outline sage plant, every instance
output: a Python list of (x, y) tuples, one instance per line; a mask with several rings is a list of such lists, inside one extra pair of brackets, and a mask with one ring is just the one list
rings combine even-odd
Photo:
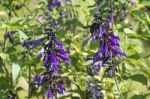
[[(89, 60), (92, 61), (90, 68), (89, 66), (88, 74), (94, 79), (93, 75), (94, 77), (99, 71), (100, 73), (101, 68), (105, 66), (106, 67), (105, 72), (103, 76), (104, 77), (111, 77), (111, 78), (115, 76), (116, 70), (117, 61), (119, 60), (121, 56), (126, 56), (126, 54), (121, 50), (119, 42), (120, 38), (114, 33), (112, 23), (113, 25), (114, 18), (115, 12), (116, 14), (113, 4), (114, 4), (113, 0), (110, 0), (104, 4), (109, 5), (108, 7), (110, 8), (107, 9), (99, 8), (99, 5), (96, 4), (96, 9), (94, 9), (96, 13), (95, 14), (93, 22), (90, 29), (91, 35), (85, 42), (88, 43), (93, 40), (95, 42), (99, 42), (99, 44), (98, 51), (94, 53), (94, 55), (93, 57), (89, 57), (85, 60)], [(103, 99), (102, 94), (96, 97), (91, 96), (91, 99)], [(95, 87), (93, 90), (92, 88), (91, 94), (97, 94), (100, 92), (96, 91), (95, 92)], [(106, 16), (103, 15), (107, 13), (107, 16), (105, 15)], [(102, 0), (101, 4), (103, 2)], [(87, 84), (89, 85), (88, 82)], [(92, 85), (95, 86), (97, 85)], [(95, 96), (97, 95), (93, 95)], [(93, 92), (94, 90), (94, 93)]]
[[(91, 32), (91, 36), (86, 40), (86, 44), (87, 43), (93, 40), (96, 41), (100, 42), (99, 43), (98, 51), (95, 53), (94, 57), (90, 57), (86, 59), (88, 60), (92, 60), (92, 68), (97, 71), (101, 71), (99, 70), (103, 67), (102, 66), (106, 65), (109, 67), (107, 68), (114, 67), (116, 65), (115, 61), (121, 56), (126, 56), (126, 54), (121, 50), (119, 42), (120, 38), (114, 34), (113, 30), (111, 26), (113, 22), (114, 18), (113, 19), (114, 15), (113, 13), (114, 11), (112, 7), (110, 7), (109, 11), (108, 16), (107, 18), (102, 16), (102, 13), (103, 15), (104, 11), (99, 11), (99, 12), (95, 14), (94, 22), (91, 26), (90, 30)], [(111, 5), (109, 6), (112, 6), (112, 2), (110, 2), (111, 0), (109, 2)]]
[(60, 71), (61, 66), (60, 65), (60, 61), (62, 61), (66, 63), (69, 63), (70, 61), (69, 55), (69, 51), (64, 49), (64, 47), (63, 43), (56, 39), (56, 37), (52, 29), (49, 29), (46, 34), (48, 34), (44, 37), (36, 40), (30, 41), (25, 41), (21, 44), (25, 47), (28, 48), (34, 48), (38, 45), (45, 40), (48, 40), (48, 44), (47, 42), (43, 48), (42, 48), (38, 54), (39, 56), (44, 57), (43, 59), (43, 63), (45, 68), (45, 72), (41, 73), (42, 74), (36, 75), (33, 79), (33, 80), (31, 84), (31, 88), (33, 86), (38, 86), (38, 87), (46, 85), (45, 86), (46, 93), (47, 95), (47, 99), (52, 99), (53, 97), (57, 97), (57, 93), (63, 94), (65, 90), (65, 89), (62, 83), (61, 76), (56, 76), (56, 74), (58, 75)]
[[(27, 48), (35, 48), (41, 43), (45, 41), (46, 42), (47, 40), (47, 43), (41, 49), (37, 54), (37, 56), (41, 56), (43, 61), (43, 64), (45, 68), (45, 70), (44, 72), (40, 74), (35, 76), (32, 81), (31, 86), (38, 86), (38, 88), (41, 86), (45, 87), (45, 91), (47, 95), (47, 99), (53, 99), (54, 97), (57, 98), (57, 94), (63, 94), (65, 90), (63, 83), (63, 81), (60, 75), (61, 69), (60, 61), (63, 61), (64, 63), (68, 63), (71, 61), (69, 57), (69, 50), (65, 50), (64, 48), (64, 44), (60, 41), (56, 39), (56, 35), (53, 30), (48, 27), (60, 27), (59, 23), (54, 19), (52, 15), (50, 15), (50, 12), (46, 12), (46, 14), (45, 14), (47, 22), (46, 23), (46, 28), (45, 33), (47, 35), (43, 37), (33, 41), (26, 41), (22, 43), (23, 46)], [(60, 5), (61, 7), (61, 1), (59, 0), (49, 0), (48, 3), (48, 8), (50, 11), (54, 9), (57, 9)]]

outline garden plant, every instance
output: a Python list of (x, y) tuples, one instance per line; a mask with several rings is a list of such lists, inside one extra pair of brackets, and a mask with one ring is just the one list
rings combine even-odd
[(0, 99), (150, 99), (150, 25), (150, 0), (0, 0)]

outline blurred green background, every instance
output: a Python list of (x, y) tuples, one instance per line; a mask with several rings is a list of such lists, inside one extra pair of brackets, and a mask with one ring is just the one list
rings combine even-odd
[[(11, 94), (10, 91), (17, 95), (17, 99), (26, 99), (28, 95), (29, 87), (28, 89), (29, 75), (28, 70), (30, 65), (31, 69), (31, 76), (34, 77), (34, 75), (39, 74), (44, 70), (42, 67), (43, 66), (42, 61), (39, 57), (35, 57), (35, 54), (42, 48), (40, 47), (29, 52), (19, 44), (12, 45), (8, 40), (5, 41), (4, 36), (8, 31), (15, 30), (19, 31), (14, 36), (16, 42), (21, 42), (25, 40), (33, 40), (42, 37), (44, 31), (46, 20), (39, 21), (39, 16), (43, 16), (47, 9), (47, 0), (0, 0), (0, 99), (7, 99), (7, 96)], [(103, 91), (105, 98), (103, 99), (120, 99), (120, 92), (125, 99), (150, 99), (150, 0), (135, 0), (137, 6), (131, 6), (128, 2), (128, 7), (126, 13), (126, 17), (123, 21), (115, 22), (114, 27), (114, 33), (120, 37), (121, 48), (125, 51), (127, 55), (126, 59), (121, 62), (118, 66), (117, 79), (118, 84), (116, 84), (114, 79), (109, 78), (105, 78), (103, 81), (104, 90)], [(85, 89), (85, 82), (89, 77), (86, 72), (86, 68), (90, 63), (84, 60), (87, 56), (91, 55), (96, 51), (99, 45), (91, 43), (87, 45), (83, 45), (83, 43), (90, 34), (89, 27), (92, 23), (93, 18), (93, 14), (92, 10), (95, 4), (95, 0), (71, 0), (71, 4), (66, 5), (65, 2), (60, 8), (56, 10), (50, 11), (50, 13), (57, 21), (61, 23), (62, 27), (56, 27), (55, 31), (58, 39), (64, 43), (65, 47), (70, 49), (71, 55), (70, 55), (72, 62), (68, 64), (61, 63), (62, 69), (62, 77), (64, 77), (66, 90), (65, 94), (60, 96), (59, 95), (60, 99), (85, 99), (84, 91)], [(46, 98), (42, 89), (43, 88), (33, 91), (31, 99), (42, 99)], [(114, 2), (119, 8), (127, 0), (118, 0)], [(58, 13), (63, 11), (67, 11), (67, 18), (61, 18)], [(102, 71), (96, 78), (100, 80)], [(120, 90), (116, 89), (118, 85)], [(17, 10), (17, 6), (21, 6)]]

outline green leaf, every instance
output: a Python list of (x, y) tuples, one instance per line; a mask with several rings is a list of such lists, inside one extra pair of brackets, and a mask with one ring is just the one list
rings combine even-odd
[(140, 82), (145, 85), (147, 84), (148, 80), (146, 76), (142, 74), (134, 74), (136, 75), (132, 75), (130, 78), (133, 80)]
[(128, 34), (128, 37), (133, 38), (137, 38), (147, 40), (150, 38), (150, 35), (146, 34), (141, 34), (131, 33), (133, 34)]
[(130, 99), (146, 99), (147, 96), (145, 95), (135, 95)]
[(128, 34), (134, 33), (134, 34), (136, 33), (128, 28), (125, 28), (124, 31), (127, 35)]
[(13, 83), (14, 85), (17, 81), (17, 79), (19, 75), (19, 73), (21, 69), (19, 65), (14, 63), (13, 62), (12, 69), (12, 75)]
[(78, 26), (82, 27), (83, 25), (78, 19), (74, 18), (72, 19), (70, 19), (66, 21), (65, 25), (68, 26), (73, 25), (74, 26)]
[(21, 42), (22, 42), (28, 38), (28, 37), (25, 33), (20, 30), (19, 31), (19, 37)]
[(0, 53), (0, 57), (4, 60), (8, 60), (9, 59), (9, 55), (4, 53)]

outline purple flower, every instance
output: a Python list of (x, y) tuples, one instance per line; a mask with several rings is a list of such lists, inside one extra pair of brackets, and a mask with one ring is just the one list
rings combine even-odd
[(96, 71), (100, 71), (101, 67), (105, 64), (104, 63), (102, 60), (100, 63), (96, 65), (92, 65), (92, 68), (96, 70)]
[(85, 42), (86, 44), (92, 40), (96, 41), (96, 39), (101, 38), (102, 38), (104, 33), (102, 25), (99, 25), (97, 29), (94, 31), (93, 32), (89, 38), (88, 39), (87, 38)]
[(57, 26), (58, 24), (58, 23), (51, 15), (49, 18), (49, 23), (53, 26)]
[(18, 31), (9, 31), (6, 36), (6, 38), (8, 38), (11, 43), (14, 44), (14, 40), (13, 35)]
[(59, 7), (61, 4), (60, 0), (49, 0), (48, 5), (48, 9), (51, 10)]
[(59, 48), (57, 49), (62, 49), (64, 45), (63, 44), (63, 43), (57, 40), (54, 40), (54, 44)]
[(38, 75), (33, 78), (34, 82), (36, 82), (37, 85), (40, 86), (47, 81), (51, 79), (49, 78), (52, 78), (53, 72), (51, 71), (47, 71), (43, 73), (39, 75)]
[(87, 99), (103, 99), (104, 97), (103, 93), (101, 92), (103, 89), (102, 84), (100, 84), (100, 82), (94, 78), (89, 78), (86, 83), (86, 87), (87, 95), (89, 98)]
[(109, 28), (110, 26), (110, 25), (113, 21), (113, 14), (111, 13), (108, 20), (107, 19), (107, 23), (106, 23)]
[[(54, 71), (54, 72), (58, 72), (59, 70), (60, 65), (59, 67), (59, 61), (61, 60), (66, 63), (69, 63), (70, 61), (69, 55), (69, 51), (65, 51), (64, 48), (64, 47), (63, 43), (58, 40), (55, 39), (55, 36), (54, 38), (50, 38), (51, 40), (49, 43), (45, 45), (45, 52), (43, 62), (46, 67)], [(52, 36), (51, 33), (50, 36)]]
[(100, 25), (98, 30), (98, 34), (100, 38), (103, 37), (103, 30), (101, 25)]
[(48, 41), (47, 45), (46, 43), (44, 47), (39, 51), (37, 55), (39, 56), (43, 56), (43, 63), (46, 69), (46, 71), (45, 72), (34, 77), (33, 81), (36, 83), (32, 85), (37, 85), (39, 86), (44, 85), (46, 86), (46, 90), (47, 98), (49, 99), (53, 99), (54, 95), (55, 97), (57, 93), (63, 94), (64, 90), (65, 90), (61, 82), (57, 82), (60, 81), (60, 77), (56, 77), (55, 73), (59, 73), (60, 67), (60, 61), (62, 61), (66, 63), (68, 63), (70, 62), (69, 53), (70, 53), (69, 51), (64, 49), (64, 47), (63, 43), (58, 40), (57, 40), (55, 35), (51, 29), (48, 29), (46, 32), (47, 36), (43, 38), (37, 40), (25, 42), (23, 44), (25, 47), (30, 48), (28, 47), (34, 48), (39, 44), (46, 38)]
[(107, 23), (106, 26), (108, 27), (102, 26), (105, 24), (101, 25), (103, 24), (98, 24), (100, 25), (96, 28), (95, 29), (93, 33), (91, 35), (85, 42), (87, 43), (92, 40), (99, 40), (100, 44), (99, 42), (99, 48), (97, 52), (95, 54), (93, 58), (88, 58), (88, 60), (92, 60), (92, 68), (97, 71), (100, 71), (101, 67), (105, 64), (107, 64), (107, 63), (112, 57), (116, 57), (125, 56), (125, 53), (121, 51), (119, 43), (119, 37), (113, 34), (113, 32), (109, 30), (110, 26), (110, 24), (111, 24), (113, 20), (113, 16), (111, 15), (109, 19), (105, 22)]
[(56, 95), (57, 91), (59, 94), (63, 94), (65, 90), (65, 89), (60, 81), (58, 83), (59, 78), (58, 80), (58, 77), (54, 77), (56, 76), (52, 74), (54, 74), (53, 71), (47, 71), (43, 73), (39, 75), (38, 75), (33, 78), (34, 82), (37, 82), (33, 84), (36, 85), (38, 85), (38, 87), (46, 83), (47, 83), (46, 87), (47, 91), (46, 90), (47, 98), (50, 99), (54, 99), (52, 98)]
[(119, 37), (114, 35), (113, 33), (110, 34), (110, 38), (109, 42), (112, 48), (112, 51), (119, 56), (123, 56), (121, 55), (125, 56), (127, 55), (123, 52), (121, 50), (119, 47), (120, 46), (118, 40), (119, 42)]
[(66, 63), (69, 63), (70, 62), (70, 58), (67, 57), (69, 56), (61, 55), (58, 54), (57, 56), (59, 56), (57, 57)]
[(110, 67), (106, 68), (105, 72), (105, 76), (108, 77), (112, 78), (113, 77), (115, 76), (115, 72), (116, 72), (115, 66), (108, 66)]
[(47, 88), (49, 89), (46, 91), (47, 97), (49, 99), (53, 99), (54, 95), (55, 97), (58, 91), (59, 94), (63, 94), (65, 90), (61, 82), (55, 81), (52, 83), (48, 83)]
[(51, 53), (45, 53), (44, 60), (43, 61), (46, 67), (54, 71), (54, 72), (58, 72), (59, 70), (59, 60), (56, 55), (57, 54)]
[(66, 17), (66, 11), (62, 11), (64, 12), (60, 12), (60, 16), (63, 18)]
[(124, 52), (123, 53), (119, 47), (112, 47), (113, 50), (115, 54), (119, 57), (123, 55), (123, 56), (127, 56), (126, 55)]
[(57, 54), (52, 53), (51, 55), (51, 59), (50, 62), (51, 62), (49, 66), (53, 69), (54, 72), (58, 72), (59, 68), (59, 60), (56, 55)]
[(51, 52), (45, 52), (45, 54), (43, 62), (47, 68), (48, 67), (52, 69), (53, 70), (55, 71), (53, 72), (58, 72), (59, 70), (59, 61), (61, 60), (65, 62), (65, 63), (69, 63), (70, 61), (69, 55), (69, 51), (65, 51), (63, 48), (63, 44), (59, 41), (58, 40), (54, 40), (54, 45), (48, 48), (53, 48), (48, 50), (51, 50)]
[(52, 99), (53, 95), (52, 90), (50, 89), (46, 91), (47, 97), (47, 99)]
[(60, 94), (63, 94), (65, 90), (63, 86), (59, 81), (57, 84), (58, 90)]
[(93, 32), (95, 33), (92, 33), (90, 37), (86, 39), (85, 44), (86, 42), (86, 44), (92, 40), (96, 41), (94, 40), (96, 40), (96, 36), (97, 32)]
[(23, 47), (34, 49), (33, 48), (37, 47), (37, 45), (39, 45), (43, 40), (44, 42), (45, 38), (46, 37), (35, 40), (29, 41), (25, 41), (22, 43)]
[(64, 51), (64, 49), (57, 49), (56, 52), (56, 54), (58, 58), (66, 63), (69, 63), (70, 62), (69, 53), (71, 52), (67, 51)]
[(134, 0), (129, 0), (132, 6), (136, 6), (136, 2), (135, 4)]

